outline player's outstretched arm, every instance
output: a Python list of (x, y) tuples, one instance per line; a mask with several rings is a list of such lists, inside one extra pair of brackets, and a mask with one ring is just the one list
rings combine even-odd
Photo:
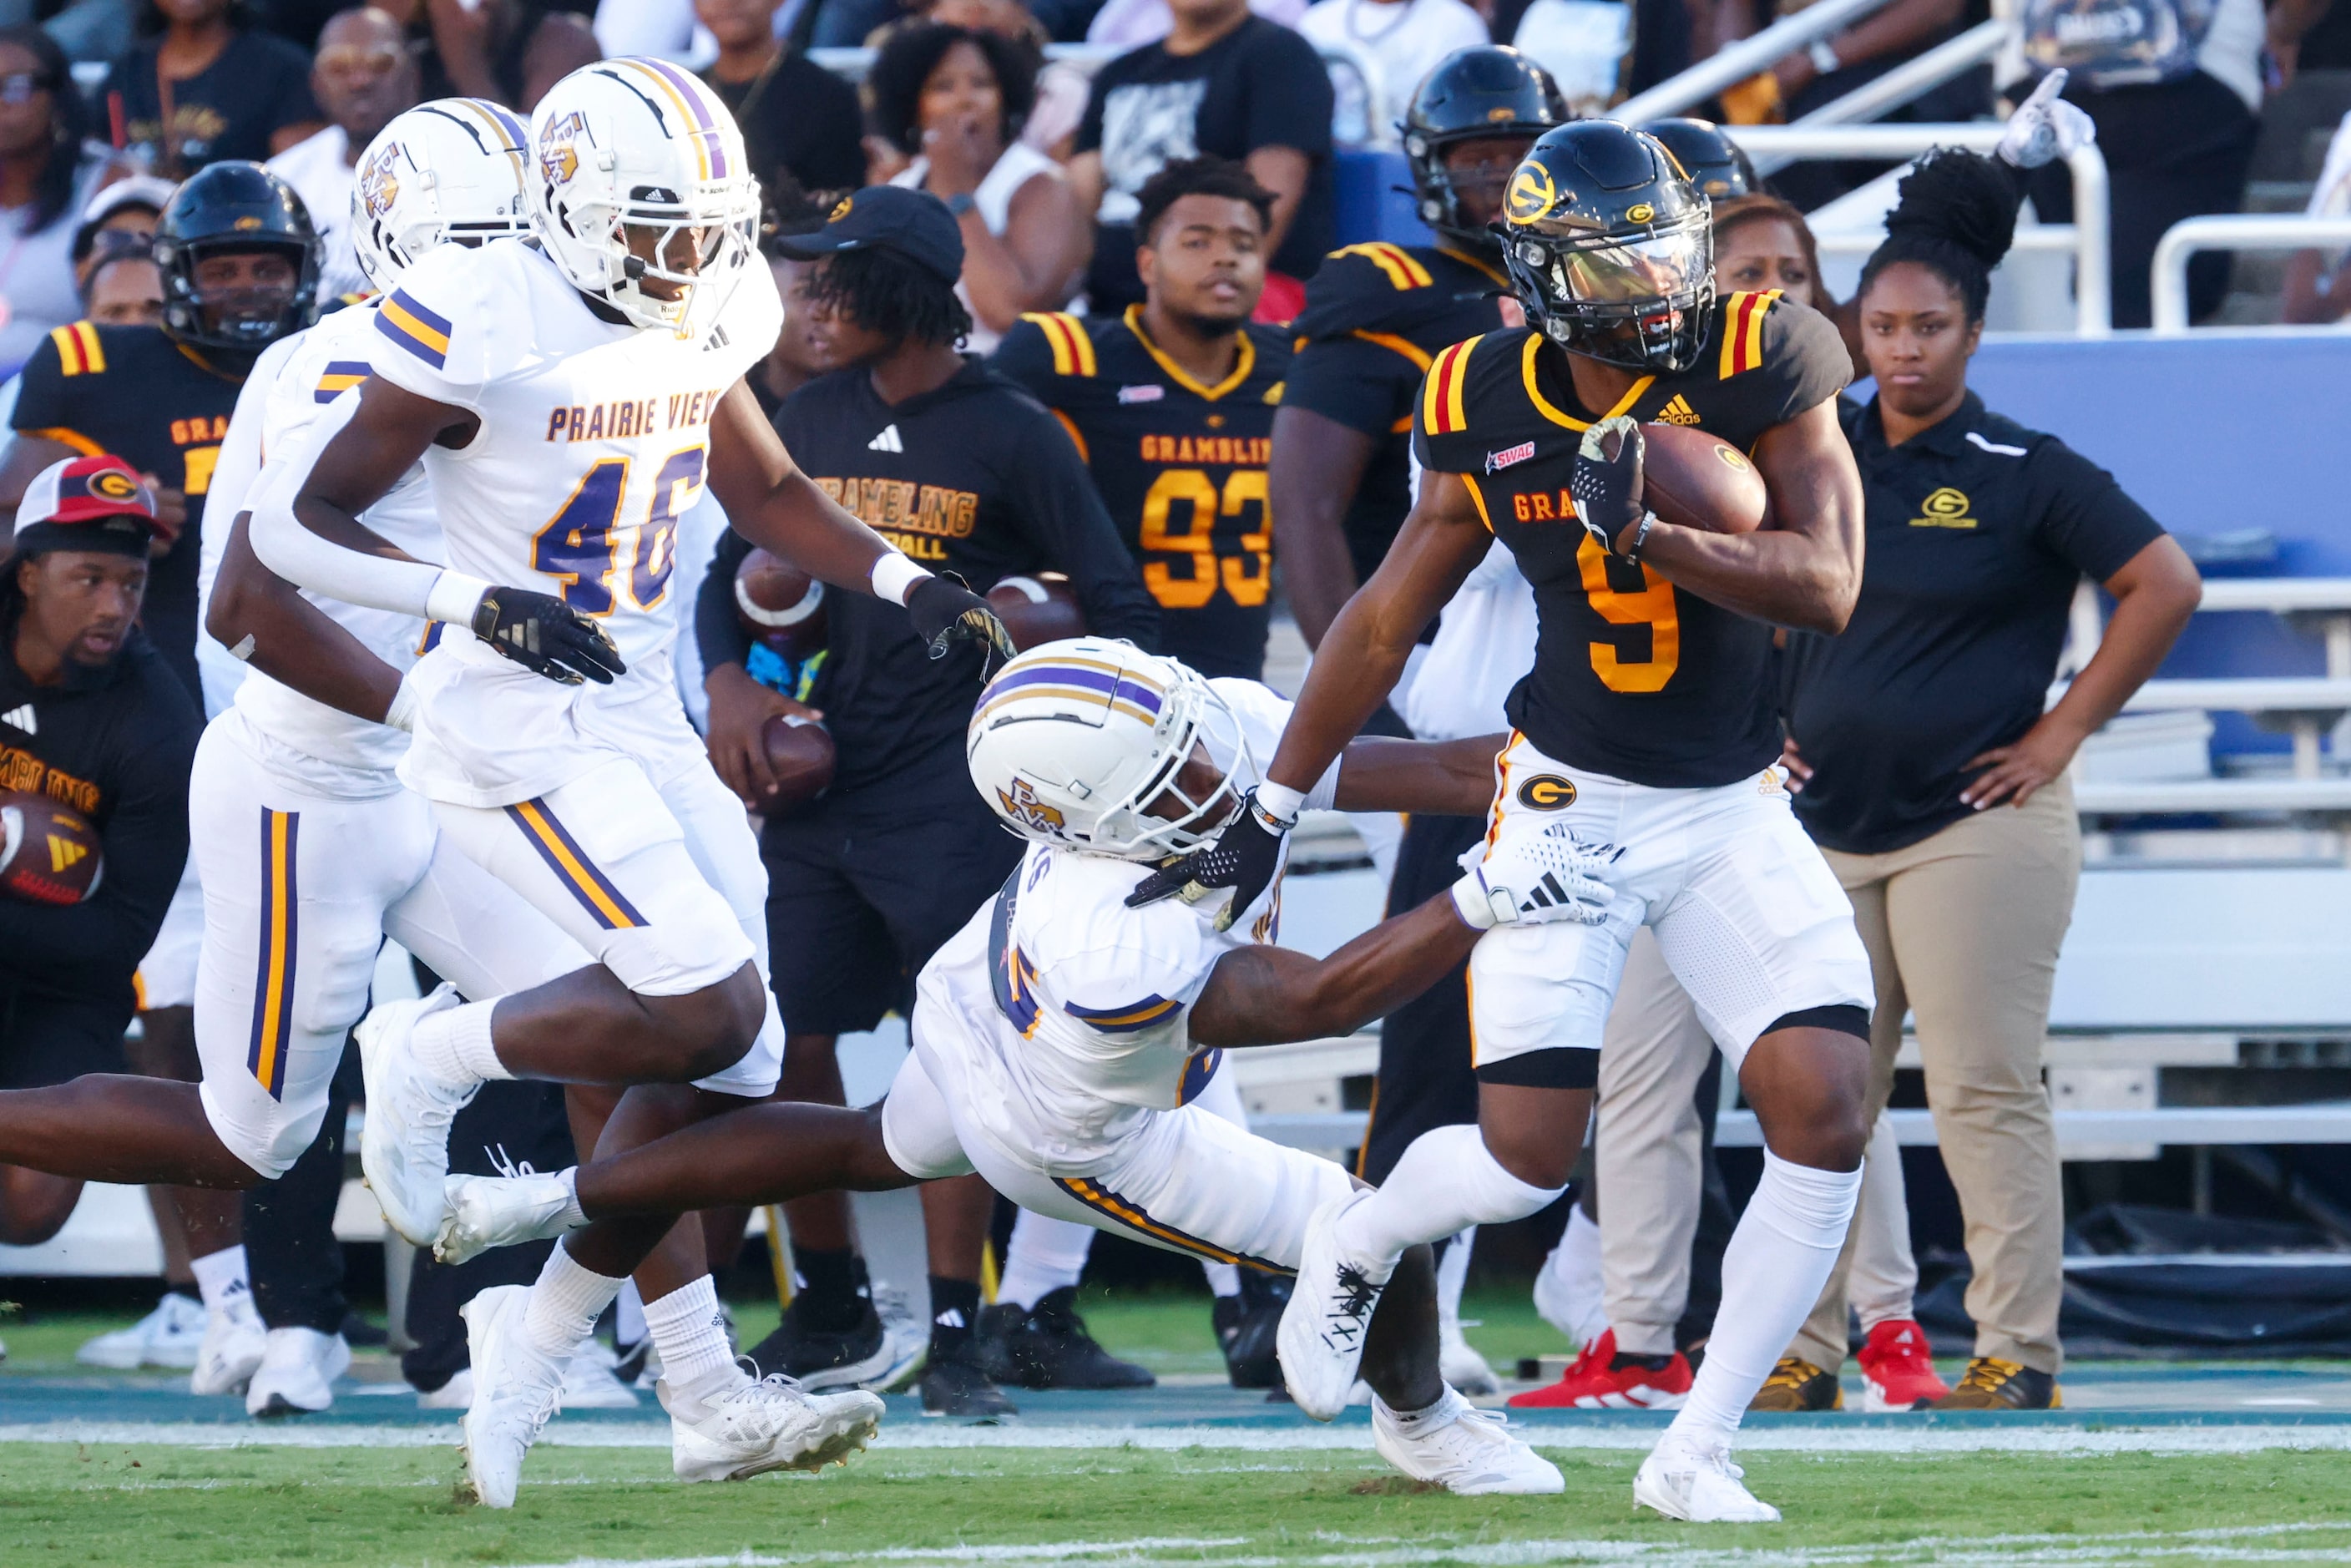
[(710, 486), (737, 533), (830, 585), (901, 603), (936, 659), (956, 641), (983, 642), (1004, 660), (1014, 655), (1010, 637), (984, 600), (958, 582), (934, 576), (918, 566), (820, 489), (793, 462), (745, 383), (739, 380), (722, 399), (711, 423)]
[(248, 512), (235, 517), (225, 541), (206, 615), (206, 632), (248, 665), (319, 703), (372, 722), (389, 722), (401, 691), (402, 675), (283, 578), (266, 569), (250, 549)]
[(1494, 795), (1496, 758), (1510, 740), (1507, 733), (1499, 733), (1444, 742), (1418, 742), (1382, 737), (1360, 737), (1346, 745), (1336, 786), (1335, 808), (1346, 811), (1395, 811), (1478, 817), (1486, 811)]

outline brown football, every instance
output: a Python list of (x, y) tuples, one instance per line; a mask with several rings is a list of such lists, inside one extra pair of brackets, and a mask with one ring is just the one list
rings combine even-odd
[(835, 744), (823, 726), (817, 721), (779, 715), (768, 719), (760, 736), (767, 758), (778, 779), (777, 789), (760, 805), (763, 810), (799, 805), (815, 798), (830, 786), (834, 775), (837, 756)]
[(1771, 497), (1752, 461), (1732, 444), (1696, 428), (1662, 423), (1644, 425), (1644, 499), (1662, 521), (1730, 535), (1771, 526)]
[(999, 580), (986, 595), (1020, 653), (1048, 643), (1082, 636), (1087, 631), (1081, 610), (1064, 573), (1042, 572), (1033, 576), (1009, 576)]
[(95, 827), (81, 814), (47, 796), (28, 791), (0, 792), (0, 892), (24, 901), (67, 906), (89, 898), (99, 883), (103, 862), (101, 840)]
[(808, 573), (764, 549), (755, 549), (743, 560), (736, 575), (735, 592), (738, 620), (746, 631), (788, 658), (804, 657), (824, 645), (826, 638), (826, 619), (823, 606), (824, 586)]

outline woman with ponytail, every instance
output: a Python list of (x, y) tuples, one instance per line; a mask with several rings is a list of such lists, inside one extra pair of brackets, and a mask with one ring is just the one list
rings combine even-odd
[[(2184, 551), (2103, 471), (2056, 439), (1991, 413), (1967, 385), (1967, 366), (1981, 337), (1991, 273), (2009, 249), (2020, 198), (2014, 172), (1993, 159), (1944, 151), (1924, 158), (1903, 182), (1886, 240), (1865, 264), (1856, 301), (1863, 347), (1877, 395), (1844, 423), (1865, 487), (1865, 568), (1857, 607), (1842, 636), (1791, 633), (1786, 667), (1787, 763), (1801, 789), (1795, 809), (1851, 897), (1876, 979), (1872, 1117), (1886, 1103), (1906, 1013), (1914, 1014), (1941, 1153), (1961, 1204), (1973, 1276), (1965, 1301), (1978, 1327), (1973, 1358), (1942, 1408), (2046, 1408), (2058, 1403), (2062, 1218), (2059, 1158), (2040, 1065), (2057, 954), (2072, 914), (2082, 850), (2068, 770), (2077, 750), (2156, 670), (2199, 600), (2200, 583)], [(1847, 1338), (1843, 1265), (1776, 1376), (1833, 1390)], [(2095, 655), (2044, 713), (2077, 584), (2087, 576), (2116, 602)]]

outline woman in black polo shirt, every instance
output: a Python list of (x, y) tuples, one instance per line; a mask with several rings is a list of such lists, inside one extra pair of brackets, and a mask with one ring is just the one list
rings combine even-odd
[[(1905, 182), (1884, 243), (1865, 265), (1858, 303), (1864, 347), (1878, 395), (1845, 421), (1866, 491), (1865, 570), (1857, 608), (1843, 635), (1791, 634), (1786, 669), (1790, 768), (1802, 782), (1795, 809), (1850, 895), (1876, 976), (1875, 1103), (1884, 1105), (1907, 1012), (1914, 1012), (1942, 1155), (1961, 1202), (1973, 1274), (1966, 1303), (1978, 1326), (1974, 1357), (1945, 1408), (2044, 1408), (2056, 1402), (2062, 1228), (2060, 1166), (2040, 1065), (2056, 960), (2074, 900), (2082, 851), (2068, 768), (2077, 750), (2156, 669), (2199, 600), (2200, 582), (2183, 551), (2105, 473), (2057, 440), (1992, 413), (1966, 386), (1967, 363), (1980, 339), (1990, 272), (2009, 247), (2019, 196), (2006, 167), (1971, 153), (1930, 154)], [(2077, 583), (2086, 575), (2116, 600), (2097, 653), (2044, 713)], [(1845, 1313), (1842, 1267), (1789, 1355), (1831, 1374), (1844, 1357)]]

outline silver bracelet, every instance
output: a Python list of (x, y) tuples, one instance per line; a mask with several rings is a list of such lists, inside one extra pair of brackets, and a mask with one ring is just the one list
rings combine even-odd
[(1646, 543), (1653, 526), (1657, 520), (1655, 513), (1645, 509), (1639, 523), (1633, 541), (1621, 553), (1622, 559), (1637, 563), (1640, 550)]

